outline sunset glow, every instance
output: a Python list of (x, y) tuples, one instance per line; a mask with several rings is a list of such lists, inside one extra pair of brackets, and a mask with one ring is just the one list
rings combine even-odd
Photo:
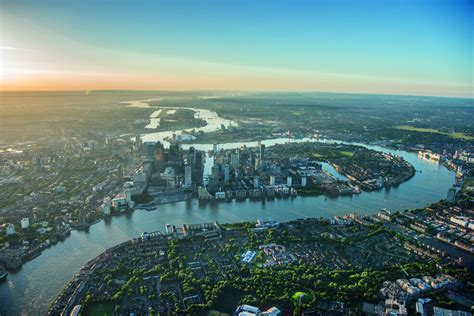
[(327, 91), (459, 96), (472, 97), (473, 48), (472, 1), (439, 2), (435, 1), (361, 1), (357, 5), (349, 1), (330, 1), (300, 2), (298, 6), (283, 2), (266, 1), (237, 3), (233, 1), (176, 1), (102, 2), (91, 10), (89, 1), (49, 1), (37, 2), (8, 0), (1, 3), (1, 25), (0, 34), (1, 90), (146, 89), (192, 90), (198, 89)]

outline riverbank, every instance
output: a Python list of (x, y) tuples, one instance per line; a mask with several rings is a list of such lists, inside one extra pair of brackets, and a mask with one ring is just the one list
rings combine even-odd
[[(248, 273), (240, 274), (238, 267), (245, 265), (246, 269), (257, 269), (261, 271), (274, 266), (282, 266), (286, 269), (316, 266), (318, 272), (327, 271), (330, 276), (333, 271), (338, 271), (323, 282), (330, 283), (342, 271), (350, 271), (352, 279), (362, 272), (386, 273), (390, 271), (400, 271), (395, 275), (387, 275), (371, 284), (370, 291), (375, 292), (382, 286), (382, 281), (399, 279), (407, 274), (405, 265), (415, 264), (411, 267), (422, 267), (421, 262), (428, 262), (427, 258), (435, 259), (436, 263), (414, 274), (446, 271), (441, 267), (459, 266), (458, 258), (451, 258), (440, 251), (418, 243), (418, 234), (395, 223), (395, 219), (406, 217), (411, 212), (405, 212), (390, 220), (378, 215), (361, 217), (354, 213), (329, 220), (312, 218), (298, 219), (282, 223), (275, 221), (242, 222), (224, 226), (216, 222), (193, 225), (183, 224), (181, 228), (166, 229), (166, 234), (159, 231), (147, 233), (106, 250), (88, 262), (60, 293), (51, 306), (49, 315), (68, 313), (79, 303), (86, 309), (93, 302), (106, 302), (120, 306), (122, 312), (139, 308), (132, 302), (149, 294), (145, 291), (128, 290), (135, 288), (157, 290), (155, 283), (147, 281), (160, 278), (159, 292), (168, 292), (178, 299), (173, 306), (179, 310), (193, 314), (188, 308), (193, 304), (204, 303), (213, 308), (217, 298), (204, 290), (209, 286), (217, 286), (207, 279), (204, 287), (200, 282), (198, 288), (204, 291), (205, 301), (186, 304), (186, 297), (195, 293), (176, 291), (175, 283), (186, 284), (197, 282), (180, 276), (176, 271), (178, 265), (167, 264), (167, 260), (175, 260), (176, 254), (183, 260), (181, 266), (194, 266), (185, 275), (201, 274), (201, 267), (208, 273), (217, 275), (228, 274), (248, 278)], [(166, 305), (166, 295), (159, 299), (147, 298), (144, 310), (152, 309), (157, 310)], [(354, 298), (354, 291), (340, 299), (346, 302), (361, 302), (361, 298), (375, 300), (365, 296), (359, 285), (358, 298)], [(460, 281), (466, 282), (466, 275), (461, 270), (451, 270)], [(309, 290), (325, 291), (328, 287), (326, 283), (322, 290), (310, 285)], [(145, 262), (138, 271), (136, 261)], [(285, 304), (281, 299), (275, 299), (280, 304)], [(265, 294), (270, 293), (267, 288)]]
[[(177, 203), (193, 199), (189, 193), (184, 195), (160, 196), (155, 197), (152, 203), (138, 204), (132, 208), (121, 212), (119, 211), (114, 212), (108, 217), (113, 217), (120, 216), (125, 213), (132, 213), (136, 210), (140, 210), (155, 211), (159, 205), (171, 203)], [(351, 196), (355, 193), (359, 193), (360, 191), (348, 188), (342, 192), (325, 188), (314, 188), (314, 190), (309, 189), (301, 191), (300, 195), (307, 198), (316, 197), (314, 198), (322, 197), (333, 200), (339, 197), (346, 197)], [(344, 144), (346, 143), (334, 140), (320, 139), (285, 139), (278, 138), (261, 141), (264, 144), (268, 144), (269, 148), (272, 146), (278, 145), (284, 148), (291, 145), (295, 145), (303, 143), (314, 144), (319, 142), (323, 144)], [(393, 186), (397, 186), (402, 182), (407, 181), (415, 176), (415, 168), (410, 167), (411, 173), (406, 177), (402, 177), (400, 182), (387, 183), (387, 185), (380, 185), (367, 187), (361, 186), (367, 189), (362, 195), (369, 194), (372, 192), (386, 190)], [(357, 185), (362, 184), (356, 178), (346, 173), (347, 170), (341, 168), (333, 163), (329, 163), (336, 171), (341, 173), (339, 175), (345, 175)], [(374, 150), (380, 153), (388, 153), (394, 157), (394, 153), (390, 151), (390, 149), (378, 146), (374, 146), (363, 144), (353, 144)], [(103, 220), (102, 218), (89, 223), (85, 223), (78, 227), (74, 227), (78, 230), (88, 231), (91, 226)], [(220, 147), (226, 149), (236, 148), (238, 143), (231, 143), (229, 144), (221, 144)], [(205, 150), (207, 146), (212, 147), (212, 144), (194, 144), (200, 150)], [(250, 203), (259, 201), (266, 202), (266, 199), (255, 199), (249, 198)], [(236, 197), (236, 202), (241, 203), (243, 198)], [(23, 262), (31, 260), (36, 256), (32, 256)], [(253, 145), (253, 142), (244, 145)], [(403, 173), (398, 173), (397, 176), (403, 175)], [(404, 155), (401, 151), (396, 153)], [(191, 204), (194, 202), (198, 200), (191, 200)], [(399, 206), (400, 209), (405, 203)], [(48, 243), (47, 247), (52, 246)], [(337, 177), (338, 175), (332, 175)]]
[[(246, 221), (253, 221), (261, 217), (271, 217), (279, 221), (286, 221), (298, 218), (342, 216), (352, 210), (365, 214), (373, 214), (384, 208), (391, 210), (398, 210), (419, 208), (446, 197), (446, 193), (453, 183), (454, 175), (444, 167), (423, 161), (411, 153), (388, 149), (380, 146), (367, 145), (368, 148), (400, 154), (423, 173), (418, 173), (411, 179), (398, 187), (386, 188), (380, 191), (368, 192), (355, 196), (343, 196), (336, 198), (320, 196), (285, 199), (262, 202), (258, 201), (234, 201), (224, 204), (209, 203), (202, 205), (193, 199), (160, 206), (159, 212), (125, 212), (101, 221), (85, 231), (73, 231), (70, 237), (47, 250), (47, 254), (26, 263), (21, 270), (8, 276), (8, 281), (0, 285), (0, 301), (12, 303), (0, 306), (0, 314), (25, 314), (29, 315), (44, 314), (59, 291), (84, 264), (110, 247), (140, 235), (144, 231), (153, 231), (167, 224), (198, 223), (215, 221), (232, 223)], [(292, 139), (279, 137), (262, 141), (267, 147), (277, 143), (285, 143), (289, 141), (306, 141), (306, 139)], [(195, 144), (182, 146), (185, 150), (191, 146), (206, 151), (212, 149), (212, 144)], [(237, 142), (218, 145), (223, 148), (238, 148), (243, 142)], [(257, 141), (243, 143), (248, 146), (257, 146)], [(143, 139), (160, 140), (161, 135), (155, 136)], [(170, 137), (173, 132), (166, 132)], [(313, 141), (317, 138), (306, 138)], [(332, 141), (319, 139), (317, 141)]]

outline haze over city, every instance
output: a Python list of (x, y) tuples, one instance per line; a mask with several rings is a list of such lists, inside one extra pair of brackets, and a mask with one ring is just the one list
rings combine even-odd
[(323, 91), (472, 97), (473, 85), (473, 36), (472, 1), (346, 1), (342, 0), (332, 1), (142, 1), (13, 1), (2, 1), (0, 16), (1, 90), (94, 90), (98, 89), (177, 90)]

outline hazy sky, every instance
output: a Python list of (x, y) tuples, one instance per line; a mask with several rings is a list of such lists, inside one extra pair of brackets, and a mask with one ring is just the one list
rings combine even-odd
[(167, 89), (298, 90), (462, 96), (473, 97), (473, 1), (449, 0), (444, 1), (392, 0), (360, 1), (353, 0), (301, 1), (256, 0), (244, 1), (223, 0), (207, 1), (136, 1), (63, 0), (53, 1), (0, 0), (0, 42), (1, 89), (57, 90), (78, 89)]

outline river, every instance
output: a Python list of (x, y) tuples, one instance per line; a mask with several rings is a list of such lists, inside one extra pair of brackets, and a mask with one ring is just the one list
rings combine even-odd
[[(391, 150), (378, 146), (363, 145), (368, 148), (400, 155), (414, 166), (417, 171), (414, 177), (398, 186), (371, 192), (364, 192), (358, 195), (329, 198), (324, 196), (312, 197), (298, 197), (294, 199), (277, 199), (270, 201), (238, 201), (200, 204), (196, 199), (171, 204), (161, 205), (154, 211), (138, 210), (102, 221), (90, 227), (89, 231), (73, 231), (70, 237), (46, 250), (38, 257), (24, 264), (20, 270), (9, 274), (6, 281), (0, 284), (0, 315), (40, 315), (46, 312), (51, 302), (61, 289), (86, 262), (112, 246), (138, 236), (145, 231), (164, 230), (164, 224), (197, 223), (215, 221), (222, 223), (229, 222), (254, 221), (258, 218), (272, 218), (279, 221), (285, 221), (306, 217), (328, 217), (347, 214), (352, 210), (362, 214), (373, 214), (384, 208), (391, 210), (401, 210), (422, 207), (446, 197), (447, 191), (454, 182), (454, 174), (441, 165), (419, 158), (417, 154), (401, 151)], [(290, 141), (316, 141), (316, 139), (291, 139), (282, 138), (261, 141), (267, 146)], [(212, 144), (193, 144), (197, 149), (208, 150), (212, 148)], [(220, 144), (219, 148), (235, 148), (243, 143)], [(247, 147), (256, 146), (257, 142), (247, 142)], [(336, 172), (326, 166), (328, 172)], [(149, 140), (152, 136), (143, 135)], [(335, 142), (330, 140), (321, 140), (325, 142)]]

